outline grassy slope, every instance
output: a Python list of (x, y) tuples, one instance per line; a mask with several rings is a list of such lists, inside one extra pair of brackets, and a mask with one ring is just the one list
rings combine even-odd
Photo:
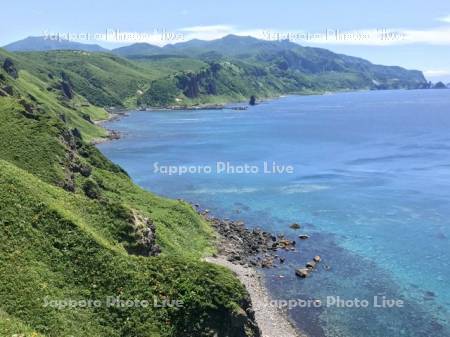
[[(71, 108), (69, 103), (56, 92), (45, 90), (54, 80), (45, 76), (48, 69), (38, 62), (20, 70), (18, 80), (1, 71), (0, 89), (11, 85), (14, 94), (0, 97), (0, 252), (0, 262), (0, 332), (38, 336), (34, 332), (47, 336), (208, 336), (218, 332), (220, 336), (243, 336), (245, 326), (242, 322), (233, 328), (231, 322), (241, 306), (246, 307), (246, 295), (243, 288), (228, 271), (199, 261), (200, 257), (212, 252), (213, 233), (210, 227), (185, 203), (158, 197), (135, 186), (124, 172), (105, 158), (91, 145), (67, 132), (76, 126), (82, 133), (83, 139), (88, 140), (96, 133), (97, 128), (81, 117), (82, 111)], [(148, 300), (167, 298), (184, 301), (183, 309), (169, 308), (79, 308), (72, 310), (61, 310), (43, 306), (46, 296), (57, 299), (104, 299), (108, 296), (121, 296), (126, 299), (138, 298)], [(157, 243), (163, 248), (160, 257), (141, 257), (129, 255), (126, 248), (133, 244), (133, 216), (136, 212), (156, 224)], [(95, 186), (98, 196), (89, 198), (84, 189), (87, 182)], [(59, 186), (67, 178), (73, 179), (74, 192), (69, 192)], [(0, 51), (0, 58), (10, 56), (18, 67), (23, 65), (22, 58)], [(73, 170), (74, 164), (89, 167), (89, 176)], [(23, 101), (33, 106), (33, 114), (26, 114)], [(92, 106), (85, 106), (95, 113), (102, 111)], [(83, 97), (75, 93), (75, 100), (84, 101)], [(66, 114), (66, 121), (61, 120), (60, 113)]]
[(88, 141), (92, 139), (106, 136), (105, 130), (91, 123), (87, 123), (82, 115), (89, 115), (94, 120), (107, 118), (108, 114), (105, 110), (89, 103), (84, 97), (76, 93), (72, 100), (63, 99), (60, 90), (48, 90), (57, 84), (58, 80), (49, 78), (48, 74), (55, 73), (56, 78), (59, 71), (48, 65), (42, 65), (38, 62), (35, 62), (35, 57), (29, 59), (21, 55), (13, 55), (0, 49), (0, 64), (7, 57), (14, 58), (15, 62), (20, 70), (20, 77), (14, 81), (8, 81), (7, 85), (12, 86), (15, 92), (22, 98), (33, 104), (38, 108), (45, 107), (45, 114), (49, 117), (57, 117), (64, 116), (69, 127), (80, 129)]
[[(177, 254), (172, 255), (170, 248), (163, 257), (149, 258), (129, 256), (117, 242), (102, 233), (109, 224), (117, 221), (106, 214), (100, 206), (82, 196), (71, 195), (67, 192), (44, 183), (26, 172), (2, 161), (0, 165), (1, 205), (1, 226), (3, 239), (0, 244), (2, 254), (0, 296), (2, 300), (2, 309), (47, 336), (83, 336), (87, 335), (108, 336), (136, 335), (141, 336), (182, 336), (184, 331), (195, 331), (191, 324), (205, 319), (202, 329), (213, 323), (208, 316), (216, 314), (215, 308), (230, 309), (244, 297), (242, 287), (225, 271)], [(46, 297), (60, 299), (104, 299), (108, 296), (118, 296), (153, 300), (153, 296), (175, 298), (183, 301), (185, 305), (182, 310), (172, 309), (137, 308), (125, 310), (110, 308), (63, 310), (42, 307)], [(87, 210), (89, 215), (79, 216)], [(185, 217), (192, 216), (185, 210)]]

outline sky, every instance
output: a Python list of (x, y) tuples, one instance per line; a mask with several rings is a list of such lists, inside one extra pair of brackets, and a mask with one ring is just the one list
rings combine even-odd
[(274, 40), (287, 38), (302, 45), (321, 47), (340, 53), (362, 57), (378, 64), (395, 65), (422, 70), (429, 80), (450, 82), (450, 0), (291, 0), (217, 0), (213, 1), (147, 0), (108, 1), (98, 0), (57, 1), (53, 0), (15, 0), (3, 5), (0, 23), (0, 45), (2, 46), (29, 36), (61, 36), (82, 43), (97, 43), (107, 48), (113, 48), (136, 42), (146, 42), (158, 45), (180, 42), (195, 38), (211, 40), (230, 34), (245, 35)]

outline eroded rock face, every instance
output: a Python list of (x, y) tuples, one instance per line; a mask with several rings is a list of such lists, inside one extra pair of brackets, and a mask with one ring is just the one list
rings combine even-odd
[(3, 64), (3, 68), (9, 75), (15, 79), (19, 78), (18, 77), (18, 71), (12, 59), (8, 58), (6, 58)]

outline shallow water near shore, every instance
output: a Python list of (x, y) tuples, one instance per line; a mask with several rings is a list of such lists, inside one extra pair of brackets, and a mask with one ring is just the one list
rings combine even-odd
[[(321, 96), (291, 96), (264, 103), (244, 111), (224, 110), (134, 112), (128, 117), (107, 123), (106, 127), (120, 131), (123, 139), (98, 145), (103, 153), (126, 170), (136, 183), (156, 193), (173, 198), (182, 198), (200, 204), (218, 216), (244, 220), (251, 227), (258, 227), (296, 239), (299, 234), (309, 234), (310, 240), (297, 240), (297, 251), (278, 253), (287, 257), (285, 265), (264, 271), (267, 286), (275, 299), (297, 300), (320, 299), (320, 307), (296, 307), (289, 310), (290, 316), (301, 329), (311, 336), (377, 336), (381, 337), (450, 336), (450, 90), (418, 90), (345, 93)], [(169, 175), (154, 171), (154, 164), (172, 166), (211, 167), (211, 173), (201, 172)], [(300, 267), (318, 253), (323, 259), (316, 271), (308, 279), (299, 279), (294, 274), (294, 269)], [(234, 166), (248, 164), (259, 168), (259, 172), (245, 174), (217, 173), (217, 162), (228, 162)], [(264, 172), (264, 161), (279, 167), (293, 166), (294, 174)], [(374, 296), (381, 305), (383, 299), (403, 300), (403, 307), (379, 307), (374, 306)], [(348, 307), (338, 300), (367, 300), (370, 304), (365, 308)], [(302, 223), (302, 228), (296, 231), (288, 227), (293, 222)]]

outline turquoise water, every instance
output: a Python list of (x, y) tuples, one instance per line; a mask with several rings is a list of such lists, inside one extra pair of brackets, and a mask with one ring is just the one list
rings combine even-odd
[[(295, 307), (288, 311), (300, 329), (312, 336), (378, 336), (383, 337), (450, 336), (450, 90), (425, 90), (421, 91), (388, 91), (349, 93), (320, 96), (290, 96), (252, 107), (245, 111), (224, 110), (135, 112), (123, 119), (108, 123), (107, 127), (121, 131), (124, 135), (121, 140), (99, 145), (102, 152), (127, 170), (136, 183), (162, 195), (197, 202), (219, 216), (245, 220), (248, 226), (257, 226), (295, 239), (300, 232), (310, 234), (310, 240), (298, 242), (296, 252), (281, 252), (288, 258), (285, 265), (263, 272), (274, 299), (320, 299), (321, 307)], [(154, 163), (165, 165), (211, 166), (212, 173), (169, 175), (154, 171)], [(255, 164), (261, 171), (257, 174), (219, 174), (215, 172), (216, 162), (228, 162), (232, 165)], [(324, 260), (309, 279), (297, 279), (292, 270), (302, 265), (318, 253)], [(328, 298), (369, 300), (368, 308), (345, 308), (325, 304)], [(264, 161), (293, 166), (294, 174), (268, 174), (261, 172)], [(373, 296), (405, 301), (403, 307), (379, 308), (373, 305)], [(293, 221), (304, 224), (299, 232), (288, 227)]]

